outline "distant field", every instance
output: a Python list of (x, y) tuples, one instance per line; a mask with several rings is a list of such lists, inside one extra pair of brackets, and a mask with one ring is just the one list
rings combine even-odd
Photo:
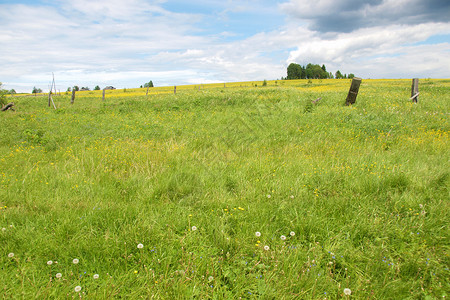
[[(419, 103), (410, 103), (411, 80), (363, 80), (356, 104), (350, 107), (343, 106), (351, 80), (307, 80), (252, 82), (179, 86), (175, 95), (172, 87), (147, 88), (106, 91), (106, 100), (102, 102), (102, 91), (78, 92), (74, 104), (70, 105), (70, 94), (54, 95), (56, 110), (47, 106), (47, 96), (15, 97), (16, 111), (0, 112), (0, 293), (3, 298), (60, 298), (85, 297), (89, 299), (129, 298), (180, 299), (191, 298), (212, 299), (434, 299), (448, 297), (450, 289), (449, 255), (450, 117), (450, 79), (420, 79)], [(344, 289), (351, 289), (351, 295), (344, 295)]]

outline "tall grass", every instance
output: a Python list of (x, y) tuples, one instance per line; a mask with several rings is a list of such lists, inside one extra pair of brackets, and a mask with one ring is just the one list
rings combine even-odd
[[(268, 82), (268, 87), (245, 87), (229, 84), (224, 87), (177, 89), (177, 94), (138, 96), (130, 89), (120, 97), (107, 97), (104, 103), (95, 95), (77, 98), (73, 106), (68, 96), (55, 97), (58, 110), (47, 108), (45, 97), (14, 99), (18, 111), (3, 113), (0, 120), (0, 233), (1, 293), (4, 298), (57, 298), (77, 296), (92, 298), (143, 298), (172, 299), (196, 298), (333, 299), (345, 297), (360, 299), (430, 299), (447, 296), (449, 288), (448, 230), (449, 208), (449, 80), (422, 80), (418, 105), (409, 102), (410, 81), (364, 80), (356, 104), (351, 107), (343, 106), (349, 85), (347, 80), (315, 80), (310, 83), (299, 81)], [(344, 287), (351, 290), (351, 296), (344, 295)], [(315, 105), (310, 102), (321, 97)]]

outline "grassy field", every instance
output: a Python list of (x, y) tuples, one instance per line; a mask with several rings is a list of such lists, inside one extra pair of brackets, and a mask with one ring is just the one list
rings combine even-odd
[(72, 106), (69, 95), (54, 96), (57, 110), (47, 107), (47, 97), (14, 97), (17, 112), (7, 111), (0, 114), (0, 286), (2, 298), (85, 298), (94, 299), (127, 298), (184, 299), (188, 298), (239, 299), (433, 299), (449, 297), (449, 255), (450, 111), (450, 80), (426, 79), (420, 81), (419, 104), (410, 103), (411, 80), (363, 80), (356, 104), (350, 107), (344, 106), (350, 80), (270, 81), (265, 88), (261, 82), (178, 87), (176, 96), (172, 88), (155, 88), (145, 97), (146, 89), (109, 90), (105, 101), (101, 102), (101, 92), (80, 92)]

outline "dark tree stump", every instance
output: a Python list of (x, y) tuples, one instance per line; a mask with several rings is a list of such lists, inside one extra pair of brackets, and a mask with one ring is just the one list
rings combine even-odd
[(418, 89), (419, 80), (418, 78), (414, 78), (412, 81), (411, 93), (411, 97), (410, 99), (414, 101), (416, 103), (418, 102), (419, 88)]
[(73, 104), (74, 103), (76, 91), (73, 89), (72, 92), (71, 100), (71, 104)]
[(346, 100), (346, 104), (347, 106), (355, 103), (358, 93), (360, 85), (363, 79), (355, 77), (352, 80), (351, 86)]

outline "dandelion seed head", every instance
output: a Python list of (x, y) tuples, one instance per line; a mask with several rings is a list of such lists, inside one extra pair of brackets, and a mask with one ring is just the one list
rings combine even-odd
[(137, 246), (138, 249), (141, 249), (145, 246), (143, 244), (139, 243)]
[(208, 282), (209, 280), (210, 282), (214, 280), (214, 277), (213, 276), (209, 276), (208, 278)]
[(268, 251), (270, 248), (268, 245), (265, 245), (264, 248), (264, 250)]
[(9, 253), (8, 256), (10, 258), (14, 257), (14, 253)]
[(294, 199), (294, 195), (291, 195), (290, 198), (293, 199)]
[(280, 236), (281, 240), (286, 240), (286, 236), (282, 235), (281, 234), (281, 238)]
[(79, 259), (75, 259), (77, 258), (73, 259), (73, 264), (78, 264), (79, 263)]
[(261, 235), (261, 233), (259, 232), (255, 232), (255, 236), (257, 237), (260, 237)]
[(295, 236), (295, 232), (293, 231), (291, 231), (290, 234), (290, 236)]
[(93, 279), (98, 279), (99, 278), (99, 274), (94, 274), (93, 277)]
[(82, 286), (76, 286), (74, 289), (75, 292), (80, 292), (82, 288), (80, 287)]
[(345, 288), (344, 290), (344, 294), (347, 295), (351, 295), (351, 290), (349, 288)]
[(53, 263), (50, 259), (48, 262), (47, 260), (47, 265), (52, 265)]
[(62, 274), (60, 273), (58, 273), (54, 276), (59, 279), (62, 278)]
[(271, 195), (269, 194), (268, 193), (267, 198), (271, 198)]
[(197, 227), (196, 226), (192, 226), (191, 229), (192, 231), (196, 231), (197, 229)]

